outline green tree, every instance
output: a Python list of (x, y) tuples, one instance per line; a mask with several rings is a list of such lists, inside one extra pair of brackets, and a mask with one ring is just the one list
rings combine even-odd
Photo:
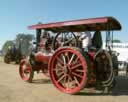
[(5, 42), (2, 48), (2, 54), (5, 55), (7, 51), (9, 46), (13, 46), (14, 42), (10, 40), (9, 40)]
[(34, 39), (34, 35), (30, 34), (27, 34), (21, 33), (17, 35), (16, 36), (16, 41), (15, 39), (16, 43), (17, 49), (18, 47), (23, 55), (28, 55), (30, 51), (30, 49), (29, 49), (31, 45), (30, 42), (31, 41)]

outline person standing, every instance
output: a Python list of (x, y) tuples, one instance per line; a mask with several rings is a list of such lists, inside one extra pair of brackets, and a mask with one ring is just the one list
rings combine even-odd
[(84, 32), (83, 32), (79, 38), (80, 41), (82, 41), (82, 47), (84, 51), (88, 51), (88, 49), (91, 45), (91, 33), (88, 31)]

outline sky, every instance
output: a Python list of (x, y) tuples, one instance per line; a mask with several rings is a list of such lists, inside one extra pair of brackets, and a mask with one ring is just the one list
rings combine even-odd
[(122, 29), (123, 30), (114, 32), (114, 38), (121, 40), (123, 42), (128, 42), (128, 36), (127, 38), (128, 32), (128, 5), (128, 0), (0, 0), (0, 49), (7, 40), (13, 40), (15, 39), (17, 34), (20, 33), (24, 33), (35, 34), (35, 31), (31, 30), (30, 31), (27, 27), (30, 25), (36, 24), (39, 22), (45, 23), (62, 21), (71, 20), (82, 19), (99, 17), (110, 16), (114, 17), (120, 22), (122, 26)]

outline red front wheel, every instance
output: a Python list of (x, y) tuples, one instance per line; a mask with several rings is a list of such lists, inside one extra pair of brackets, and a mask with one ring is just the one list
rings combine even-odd
[(87, 60), (85, 58), (82, 54), (80, 50), (76, 48), (72, 47), (63, 47), (59, 49), (54, 53), (54, 54), (50, 60), (49, 65), (49, 71), (51, 80), (56, 88), (65, 93), (72, 94), (74, 94), (78, 92), (82, 89), (84, 88), (87, 83), (88, 75), (87, 77), (88, 69), (87, 71), (88, 67)]
[(30, 64), (29, 64), (27, 60), (26, 61), (25, 59), (21, 61), (19, 69), (19, 73), (22, 80), (30, 82), (32, 82), (33, 77), (34, 73), (32, 69)]

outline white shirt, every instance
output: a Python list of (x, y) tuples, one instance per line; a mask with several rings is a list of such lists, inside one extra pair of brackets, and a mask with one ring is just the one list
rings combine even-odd
[(91, 45), (91, 33), (87, 31), (86, 32), (82, 34), (81, 38), (83, 39), (82, 42), (82, 47), (85, 48)]

